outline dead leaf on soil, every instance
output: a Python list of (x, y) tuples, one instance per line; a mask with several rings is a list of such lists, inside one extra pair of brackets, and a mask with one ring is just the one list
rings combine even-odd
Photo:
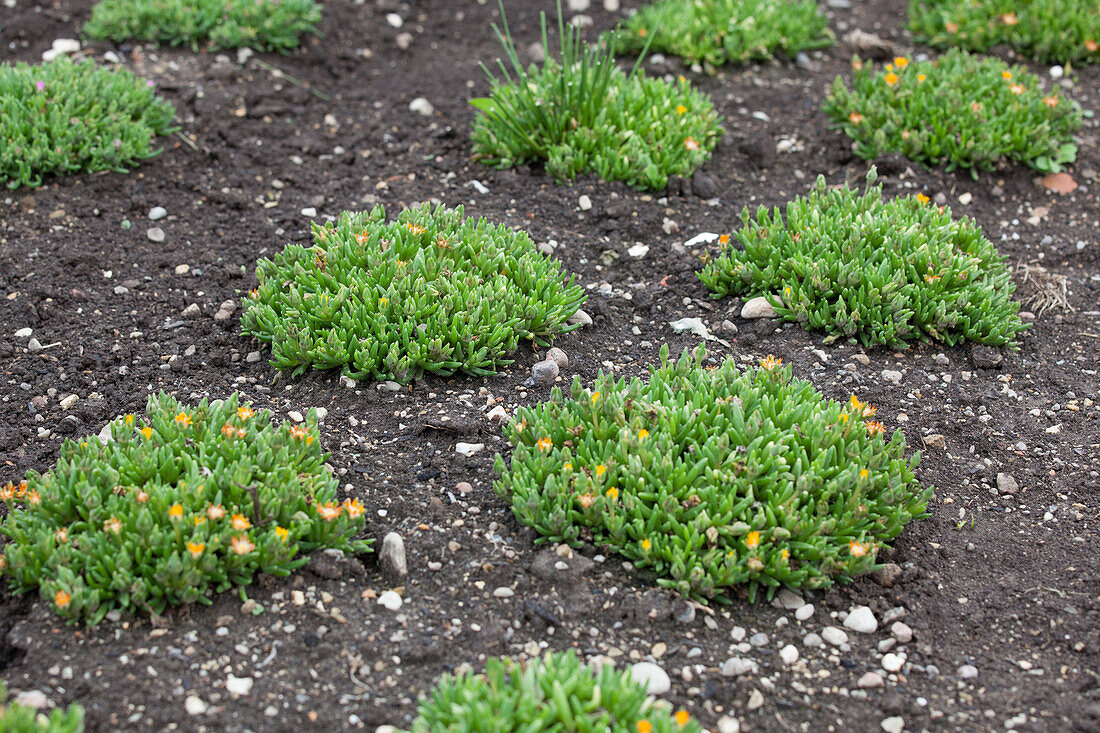
[(1022, 273), (1022, 284), (1026, 286), (1026, 295), (1020, 299), (1023, 303), (1040, 317), (1052, 307), (1071, 312), (1075, 310), (1068, 302), (1068, 278), (1063, 275), (1052, 273), (1044, 267), (1028, 263), (1020, 263), (1016, 266), (1017, 273)]

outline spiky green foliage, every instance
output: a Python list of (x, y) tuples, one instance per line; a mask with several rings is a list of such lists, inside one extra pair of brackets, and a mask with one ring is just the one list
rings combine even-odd
[[(475, 156), (488, 165), (504, 169), (535, 161), (545, 161), (546, 169), (559, 180), (571, 180), (581, 173), (593, 172), (606, 181), (620, 180), (638, 189), (663, 189), (670, 175), (688, 176), (708, 159), (721, 134), (718, 116), (709, 98), (691, 87), (684, 78), (674, 83), (645, 78), (637, 65), (627, 74), (617, 68), (611, 48), (583, 42), (579, 29), (564, 23), (558, 2), (559, 60), (548, 53), (542, 67), (523, 68), (505, 20), (503, 31), (493, 26), (504, 48), (508, 64), (498, 59), (499, 77), (482, 65), (491, 85), (490, 97), (470, 100), (479, 113), (474, 120), (472, 137)], [(549, 49), (545, 16), (541, 17), (543, 47)]]
[(968, 169), (975, 179), (979, 170), (991, 170), (1006, 159), (1022, 162), (1040, 171), (1055, 172), (1075, 160), (1077, 149), (1072, 135), (1082, 124), (1081, 108), (1056, 90), (1044, 91), (1041, 81), (1021, 66), (1009, 66), (999, 59), (975, 56), (954, 49), (933, 61), (911, 62), (901, 57), (877, 73), (869, 64), (854, 60), (855, 78), (851, 89), (838, 77), (823, 107), (835, 126), (853, 140), (855, 153), (870, 160), (884, 153), (896, 152), (926, 165), (947, 164), (946, 170)]
[(84, 729), (83, 720), (85, 711), (74, 702), (66, 712), (57, 707), (47, 715), (25, 706), (7, 702), (7, 691), (2, 681), (0, 681), (0, 731), (7, 733), (81, 733)]
[(611, 41), (617, 51), (638, 51), (650, 43), (653, 50), (679, 56), (692, 63), (703, 62), (718, 66), (731, 62), (768, 59), (778, 54), (793, 57), (800, 51), (827, 46), (833, 42), (833, 36), (817, 3), (812, 0), (660, 0), (642, 7), (611, 35)]
[(83, 30), (91, 38), (99, 40), (152, 42), (172, 46), (186, 45), (196, 50), (203, 44), (212, 50), (248, 47), (258, 50), (285, 52), (298, 47), (303, 34), (314, 33), (321, 16), (321, 6), (313, 0), (100, 0)]
[(12, 540), (3, 547), (2, 575), (17, 592), (36, 588), (61, 616), (95, 625), (113, 608), (161, 614), (170, 604), (211, 603), (212, 594), (250, 583), (257, 571), (284, 577), (308, 560), (302, 553), (325, 547), (351, 552), (367, 552), (369, 543), (351, 539), (365, 524), (358, 501), (335, 502), (338, 481), (324, 464), (327, 457), (317, 439), (316, 415), (311, 411), (304, 427), (271, 423), (270, 414), (239, 405), (236, 393), (226, 400), (186, 407), (165, 393), (149, 397), (144, 421), (128, 415), (110, 424), (111, 439), (105, 445), (95, 438), (64, 442), (56, 466), (44, 475), (30, 471), (24, 484), (0, 488), (0, 498), (9, 503), (9, 513), (0, 530)]
[(257, 266), (258, 288), (243, 302), (242, 331), (272, 345), (272, 365), (299, 374), (309, 368), (324, 369), (340, 368), (353, 378), (391, 379), (404, 382), (428, 372), (450, 374), (459, 370), (478, 375), (489, 374), (517, 349), (520, 338), (547, 346), (552, 335), (577, 328), (565, 324), (585, 300), (584, 291), (570, 279), (564, 283), (561, 263), (538, 252), (527, 233), (480, 219), (465, 219), (463, 208), (422, 207), (402, 211), (395, 221), (387, 221), (383, 206), (366, 213), (344, 213), (334, 225), (313, 225), (314, 247), (290, 245), (272, 259), (262, 259)]
[(931, 491), (922, 489), (912, 474), (920, 455), (905, 460), (905, 440), (899, 430), (886, 443), (881, 423), (866, 420), (874, 410), (854, 399), (846, 405), (826, 399), (807, 381), (794, 378), (771, 357), (757, 369), (740, 370), (732, 358), (713, 368), (704, 368), (704, 347), (670, 363), (666, 346), (648, 381), (619, 379), (600, 372), (591, 393), (576, 379), (567, 399), (555, 388), (548, 402), (519, 410), (506, 433), (514, 448), (509, 466), (498, 454), (496, 491), (509, 500), (517, 519), (550, 540), (576, 543), (584, 539), (608, 546), (643, 567), (653, 567), (661, 583), (687, 596), (725, 600), (722, 591), (729, 586), (747, 583), (750, 599), (763, 586), (770, 595), (777, 587), (816, 588), (872, 570), (877, 551), (915, 517), (922, 516)]
[(863, 194), (846, 186), (830, 189), (821, 176), (810, 194), (787, 204), (785, 221), (778, 208), (769, 213), (763, 206), (751, 218), (747, 206), (742, 212), (742, 226), (732, 241), (697, 274), (717, 298), (729, 295), (766, 296), (780, 318), (830, 332), (827, 342), (843, 337), (870, 346), (878, 344), (899, 345), (906, 340), (940, 340), (952, 345), (965, 340), (994, 345), (1013, 343), (1016, 335), (1026, 328), (1017, 315), (1020, 305), (1011, 298), (1015, 288), (999, 253), (972, 219), (954, 219), (950, 209), (928, 205), (928, 199), (906, 196), (883, 202), (881, 185), (875, 186), (873, 167)]
[(130, 166), (159, 153), (151, 148), (153, 136), (170, 134), (175, 110), (170, 103), (158, 97), (151, 85), (124, 69), (111, 70), (99, 69), (90, 61), (74, 65), (66, 56), (37, 66), (0, 64), (0, 182), (10, 188), (41, 185), (44, 175), (111, 170), (125, 173)]
[(1045, 63), (1100, 63), (1100, 6), (1094, 0), (951, 0), (911, 0), (909, 7), (909, 26), (918, 40), (940, 48), (954, 46), (982, 52), (998, 44), (1008, 45), (1025, 55)]
[[(596, 671), (582, 663), (573, 650), (560, 653), (548, 652), (543, 658), (519, 664), (508, 659), (488, 659), (485, 674), (463, 673), (457, 676), (444, 675), (429, 696), (422, 700), (410, 733), (533, 733), (541, 731), (557, 731), (561, 733), (636, 733), (644, 729), (657, 733), (701, 733), (702, 728), (683, 711), (678, 713), (684, 720), (683, 724), (675, 720), (664, 703), (656, 702), (646, 694), (645, 684), (631, 680), (629, 671), (620, 671), (607, 664)], [(638, 727), (647, 721), (648, 728)]]

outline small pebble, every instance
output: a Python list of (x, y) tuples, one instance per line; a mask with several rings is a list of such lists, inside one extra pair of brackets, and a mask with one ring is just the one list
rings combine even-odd
[(152, 227), (147, 230), (147, 236), (149, 240), (155, 243), (161, 243), (165, 241), (166, 237), (165, 232), (160, 227)]
[(167, 212), (165, 208), (158, 206), (151, 208), (148, 214), (148, 218), (153, 221), (157, 221), (163, 219), (167, 216)]
[(391, 611), (397, 611), (403, 606), (403, 600), (399, 594), (391, 590), (387, 590), (380, 594), (377, 600), (378, 604)]
[(424, 97), (417, 97), (410, 102), (408, 107), (410, 111), (425, 117), (429, 117), (433, 115), (435, 110), (433, 105)]
[(859, 633), (868, 634), (875, 632), (878, 627), (878, 623), (873, 613), (869, 607), (865, 606), (856, 606), (849, 612), (848, 616), (844, 621), (845, 627)]
[(669, 691), (671, 687), (671, 681), (668, 674), (659, 665), (649, 662), (640, 662), (633, 665), (630, 669), (632, 679), (645, 685), (647, 694), (654, 695), (661, 695)]
[(587, 211), (591, 210), (593, 205), (591, 200), (589, 196), (582, 194), (578, 199), (578, 205), (581, 211)]
[(549, 385), (553, 384), (559, 374), (559, 366), (557, 362), (548, 358), (533, 365), (531, 369), (531, 375), (534, 380), (544, 385)]

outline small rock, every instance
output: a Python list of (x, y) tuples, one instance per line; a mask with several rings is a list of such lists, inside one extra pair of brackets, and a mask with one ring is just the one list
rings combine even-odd
[(740, 657), (731, 657), (724, 662), (721, 668), (721, 675), (727, 677), (735, 677), (747, 674), (756, 674), (758, 671), (758, 664), (753, 660)]
[(474, 487), (468, 482), (464, 481), (460, 481), (455, 485), (455, 489), (460, 492), (459, 493), (464, 495), (472, 492)]
[(973, 199), (972, 193), (967, 192), (962, 193), (958, 198), (959, 203), (963, 205), (968, 205)]
[(560, 369), (566, 369), (569, 365), (569, 360), (567, 354), (561, 349), (557, 347), (550, 348), (546, 355), (546, 359), (551, 360), (556, 363)]
[(706, 199), (718, 198), (720, 192), (719, 186), (713, 177), (701, 171), (696, 171), (692, 178), (692, 187), (694, 192), (699, 198)]
[(958, 676), (963, 679), (972, 679), (978, 677), (978, 670), (975, 666), (968, 664), (963, 664), (957, 670)]
[(817, 648), (822, 646), (823, 642), (822, 637), (815, 633), (810, 633), (805, 636), (803, 640), (803, 645), (808, 648)]
[(806, 605), (801, 595), (783, 587), (776, 595), (772, 605), (788, 610), (796, 610)]
[(944, 449), (946, 446), (946, 442), (945, 437), (941, 434), (930, 434), (922, 437), (922, 441), (926, 447), (933, 448)]
[(381, 550), (379, 554), (379, 563), (384, 574), (391, 579), (399, 580), (407, 575), (406, 555), (403, 540), (400, 534), (391, 531), (384, 537)]
[(591, 200), (589, 196), (583, 193), (578, 199), (578, 206), (581, 211), (587, 211), (591, 210), (593, 205)]
[(857, 683), (857, 687), (864, 689), (872, 689), (882, 687), (884, 686), (884, 680), (882, 676), (876, 672), (870, 671), (860, 677)]
[(668, 674), (659, 666), (650, 662), (640, 662), (631, 666), (630, 671), (632, 680), (645, 685), (647, 694), (654, 695), (661, 695), (669, 691), (671, 687), (671, 681)]
[(493, 588), (493, 598), (510, 598), (517, 593), (506, 585), (503, 585), (498, 588)]
[(391, 27), (398, 28), (402, 27), (403, 23), (403, 19), (399, 14), (395, 13), (390, 13), (386, 15), (386, 21)]
[(1003, 494), (1012, 495), (1016, 494), (1020, 488), (1017, 481), (1011, 474), (1003, 473), (998, 473), (996, 477), (996, 482), (998, 491)]
[(848, 642), (849, 638), (846, 632), (837, 627), (831, 626), (827, 626), (821, 631), (821, 636), (825, 641), (834, 646), (839, 646)]
[(14, 697), (13, 702), (20, 706), (31, 708), (35, 710), (43, 710), (52, 706), (46, 694), (38, 690), (27, 690), (19, 693)]
[(417, 97), (410, 102), (408, 107), (410, 111), (425, 117), (429, 117), (434, 114), (434, 106), (425, 98), (421, 97)]
[(245, 361), (248, 363), (255, 363), (261, 361), (261, 355), (259, 351), (250, 351), (246, 356)]
[(763, 694), (757, 689), (753, 689), (750, 695), (746, 706), (748, 710), (752, 711), (758, 709), (763, 706), (764, 702)]
[(881, 721), (880, 726), (885, 733), (901, 733), (905, 724), (903, 718), (896, 716), (892, 716), (886, 718)]
[(590, 8), (591, 0), (567, 0), (567, 6), (569, 11), (574, 13), (587, 11)]
[(815, 609), (814, 604), (806, 604), (796, 609), (795, 614), (794, 613), (796, 619), (800, 621), (805, 621), (813, 616)]
[(400, 595), (396, 592), (392, 590), (386, 590), (378, 596), (377, 603), (390, 611), (397, 611), (402, 607), (403, 601)]
[(1071, 192), (1078, 188), (1078, 185), (1071, 175), (1065, 172), (1061, 172), (1045, 176), (1042, 180), (1042, 186), (1047, 189), (1059, 194), (1063, 195)]
[(314, 207), (304, 207), (300, 212), (302, 216), (309, 218), (315, 218), (317, 215), (317, 209)]
[(728, 716), (723, 716), (717, 720), (717, 729), (718, 733), (740, 733), (741, 727), (739, 719)]
[(198, 304), (192, 303), (187, 306), (181, 313), (182, 318), (198, 318), (201, 314), (201, 309)]
[(547, 359), (533, 365), (531, 369), (531, 375), (534, 380), (544, 385), (552, 385), (559, 374), (559, 366), (557, 362), (551, 359)]
[(52, 49), (59, 54), (70, 54), (79, 51), (81, 47), (80, 41), (75, 39), (63, 38), (59, 39), (55, 39), (52, 44)]
[(60, 402), (60, 406), (63, 410), (67, 410), (74, 406), (80, 398), (75, 394), (71, 394), (63, 398)]
[(300, 411), (292, 410), (287, 413), (294, 422), (299, 423), (304, 422), (304, 417)]
[(472, 456), (484, 450), (485, 446), (483, 443), (474, 443), (458, 442), (455, 447), (456, 453), (466, 456)]
[(29, 327), (25, 327), (17, 330), (13, 335), (17, 338), (29, 338), (33, 334), (33, 330)]
[(247, 695), (251, 692), (254, 682), (253, 678), (249, 677), (238, 677), (228, 674), (226, 684), (226, 690), (233, 695), (243, 696)]
[(883, 587), (888, 588), (893, 587), (902, 573), (901, 567), (895, 563), (886, 563), (880, 568), (872, 573), (871, 577), (874, 582)]
[(891, 633), (898, 642), (902, 644), (907, 644), (913, 639), (913, 631), (908, 625), (899, 621), (893, 623), (890, 628)]
[(184, 707), (188, 715), (195, 716), (203, 715), (207, 709), (207, 705), (198, 697), (194, 695), (190, 695), (185, 700)]
[(774, 318), (776, 315), (774, 308), (764, 296), (758, 296), (747, 301), (743, 306), (741, 312), (741, 318), (747, 319)]
[(174, 270), (175, 275), (180, 276), (186, 275), (190, 270), (190, 266), (187, 264), (180, 264), (175, 267)]
[(27, 346), (27, 351), (32, 354), (36, 353), (41, 352), (44, 348), (38, 339), (32, 336), (28, 341)]
[(575, 324), (579, 324), (583, 327), (592, 325), (593, 321), (590, 315), (581, 309), (578, 309), (566, 322), (571, 325)]
[(788, 665), (793, 665), (799, 659), (799, 652), (795, 646), (788, 644), (779, 651), (779, 655), (783, 662)]
[(160, 227), (152, 227), (147, 230), (147, 236), (149, 240), (155, 243), (161, 243), (165, 241), (166, 237), (165, 232)]
[(490, 421), (498, 424), (502, 424), (508, 421), (509, 417), (507, 411), (502, 406), (497, 405), (488, 412), (487, 416)]
[(1003, 354), (1001, 350), (997, 348), (984, 345), (976, 344), (971, 347), (971, 360), (976, 368), (991, 369), (1000, 366), (1003, 360)]
[(407, 32), (403, 32), (396, 35), (395, 39), (395, 43), (400, 50), (407, 50), (412, 45), (414, 38), (412, 34)]
[(902, 655), (891, 653), (886, 653), (883, 657), (881, 662), (883, 669), (889, 672), (898, 672), (904, 664), (906, 658)]
[(866, 606), (855, 606), (849, 613), (844, 622), (845, 627), (858, 633), (869, 634), (875, 632), (878, 627), (878, 623), (872, 610)]
[(163, 219), (168, 215), (166, 209), (160, 206), (156, 206), (151, 209), (148, 214), (148, 218), (153, 221), (157, 221)]
[(882, 370), (882, 377), (886, 382), (899, 385), (903, 377), (901, 372), (893, 370)]
[(849, 32), (843, 37), (843, 41), (852, 49), (858, 52), (861, 57), (869, 57), (873, 59), (889, 59), (895, 56), (893, 45), (879, 36), (857, 29)]
[(536, 64), (541, 64), (545, 59), (545, 50), (543, 46), (540, 42), (533, 42), (526, 47), (526, 55), (530, 61)]
[(650, 250), (649, 246), (644, 244), (639, 243), (628, 248), (627, 253), (631, 258), (639, 259), (645, 256)]
[(762, 632), (758, 632), (749, 637), (749, 642), (752, 646), (759, 647), (765, 646), (769, 643), (769, 639), (768, 635)]

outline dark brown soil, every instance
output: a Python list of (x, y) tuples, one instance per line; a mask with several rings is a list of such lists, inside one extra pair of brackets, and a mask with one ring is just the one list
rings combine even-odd
[[(276, 413), (326, 406), (323, 437), (347, 491), (369, 507), (368, 536), (402, 533), (411, 565), (398, 614), (378, 606), (374, 596), (391, 587), (372, 556), (342, 563), (322, 555), (292, 577), (247, 589), (265, 611), (244, 615), (238, 594), (168, 616), (166, 629), (127, 616), (89, 631), (65, 626), (39, 600), (0, 589), (0, 676), (12, 690), (42, 690), (54, 704), (82, 703), (91, 730), (332, 730), (409, 724), (418, 700), (442, 673), (499, 656), (571, 647), (626, 663), (658, 656), (674, 682), (667, 698), (713, 728), (723, 714), (740, 718), (743, 730), (878, 731), (883, 718), (900, 715), (909, 730), (1095, 730), (1100, 728), (1100, 629), (1098, 347), (1100, 137), (1095, 119), (1086, 122), (1073, 175), (1081, 187), (1065, 197), (1051, 194), (1024, 167), (1009, 167), (976, 180), (891, 159), (879, 162), (887, 192), (942, 193), (957, 212), (975, 217), (1013, 266), (1046, 268), (1015, 278), (1035, 325), (996, 368), (966, 347), (917, 346), (905, 352), (821, 344), (821, 335), (738, 317), (740, 302), (713, 302), (693, 274), (697, 256), (676, 244), (701, 231), (729, 231), (744, 205), (775, 205), (804, 192), (819, 173), (832, 182), (861, 179), (867, 169), (819, 110), (829, 83), (847, 72), (851, 49), (841, 44), (813, 57), (810, 70), (789, 62), (730, 68), (712, 77), (684, 70), (720, 106), (728, 133), (703, 173), (671, 195), (646, 195), (590, 179), (559, 186), (538, 169), (497, 172), (470, 162), (468, 98), (487, 89), (476, 62), (496, 58), (494, 1), (326, 3), (322, 37), (293, 55), (251, 59), (141, 48), (124, 53), (126, 66), (152, 78), (177, 108), (184, 136), (164, 139), (165, 153), (129, 174), (78, 176), (0, 195), (0, 322), (2, 482), (51, 467), (63, 437), (97, 432), (114, 415), (142, 410), (149, 391), (167, 390), (188, 401), (235, 391)], [(766, 603), (734, 602), (695, 614), (644, 576), (590, 547), (571, 560), (535, 543), (492, 490), (494, 453), (506, 445), (484, 414), (492, 397), (510, 410), (545, 396), (523, 384), (536, 353), (523, 348), (513, 367), (492, 378), (429, 378), (395, 394), (366, 384), (344, 389), (334, 373), (290, 380), (246, 356), (260, 347), (240, 335), (236, 318), (215, 323), (217, 307), (252, 287), (255, 259), (308, 236), (307, 206), (326, 216), (380, 202), (393, 209), (434, 198), (527, 229), (537, 241), (557, 240), (557, 256), (591, 288), (593, 326), (558, 340), (572, 362), (563, 379), (591, 380), (600, 368), (641, 375), (665, 342), (674, 353), (697, 342), (666, 325), (683, 316), (700, 316), (733, 347), (712, 343), (712, 353), (752, 360), (773, 352), (835, 399), (857, 392), (924, 452), (918, 477), (937, 487), (930, 518), (909, 525), (888, 557), (902, 572), (889, 588), (869, 578), (807, 596), (817, 609), (807, 622)], [(55, 38), (76, 36), (92, 0), (41, 7), (23, 0), (0, 10), (0, 37), (8, 59), (35, 61)], [(856, 635), (848, 648), (807, 648), (801, 640), (860, 603), (879, 617), (900, 606), (914, 634), (901, 672), (885, 674), (877, 647), (891, 632)], [(874, 0), (830, 13), (835, 31), (862, 27), (911, 54), (901, 0)], [(519, 47), (536, 40), (537, 10), (552, 3), (507, 0)], [(1069, 94), (1091, 110), (1100, 103), (1100, 66), (1073, 71)], [(730, 655), (756, 659), (761, 673), (725, 678), (719, 668)], [(736, 651), (735, 627), (768, 634), (768, 643), (747, 653)], [(225, 690), (226, 674), (256, 678), (251, 694), (236, 699)], [(885, 687), (860, 690), (856, 682), (870, 669), (883, 672)], [(802, 652), (798, 665), (786, 667), (776, 651), (791, 642)], [(28, 326), (45, 349), (33, 354), (15, 331)], [(435, 104), (431, 119), (408, 111), (418, 95)], [(210, 708), (202, 716), (187, 715), (184, 699), (194, 694)], [(458, 440), (488, 446), (470, 459), (455, 454)], [(614, 22), (597, 1), (590, 12), (599, 30)], [(997, 492), (998, 473), (1015, 477), (1019, 493)], [(1052, 291), (1065, 300), (1047, 308), (1028, 299)], [(171, 215), (154, 225), (146, 213), (157, 204)], [(640, 241), (650, 252), (635, 261), (625, 251)], [(149, 242), (148, 227), (163, 227), (165, 242)], [(413, 34), (408, 51), (395, 46), (400, 31)], [(406, 19), (399, 31), (386, 22), (391, 11)], [(963, 664), (975, 665), (977, 678), (960, 679)], [(883, 378), (884, 369), (903, 373), (900, 385)], [(592, 211), (578, 210), (579, 195), (591, 196)], [(58, 403), (71, 393), (80, 400), (66, 411)], [(681, 73), (672, 61), (649, 71)], [(95, 43), (95, 57), (118, 48)], [(180, 316), (194, 302), (202, 317)]]

